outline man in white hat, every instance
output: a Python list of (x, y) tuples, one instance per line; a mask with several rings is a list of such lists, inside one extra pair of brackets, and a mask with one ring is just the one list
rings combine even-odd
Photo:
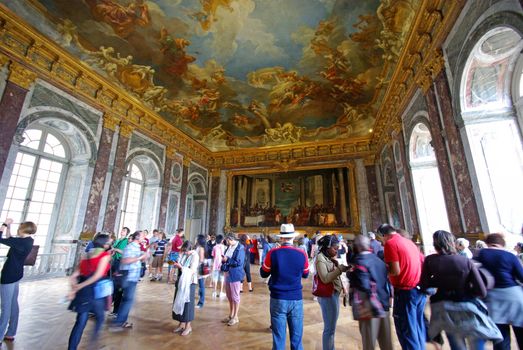
[(292, 224), (282, 224), (281, 227), (279, 237), (281, 241), (281, 247), (270, 250), (267, 254), (260, 270), (261, 277), (266, 278), (270, 276), (269, 287), (271, 294), (270, 304), (271, 322), (271, 326), (273, 338), (273, 350), (281, 350), (285, 349), (287, 323), (289, 327), (291, 350), (303, 350), (302, 340), (303, 330), (303, 307), (301, 278), (307, 278), (309, 273), (308, 259), (305, 252), (293, 246), (293, 240), (297, 235)]

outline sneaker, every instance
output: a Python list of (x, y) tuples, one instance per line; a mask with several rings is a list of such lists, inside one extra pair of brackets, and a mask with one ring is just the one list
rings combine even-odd
[(108, 317), (113, 318), (115, 319), (117, 316), (117, 314), (113, 312), (112, 312), (108, 314)]
[(200, 309), (203, 308), (203, 304), (197, 304), (196, 307), (196, 309)]
[(227, 324), (228, 326), (232, 326), (238, 323), (239, 323), (239, 319), (237, 317), (235, 318), (230, 319), (228, 323)]
[(157, 282), (158, 281), (162, 281), (163, 276), (161, 275), (160, 275), (156, 277)]
[(222, 319), (222, 321), (220, 322), (225, 323), (230, 323), (228, 322), (232, 319), (231, 318), (230, 316), (225, 317), (227, 318)]

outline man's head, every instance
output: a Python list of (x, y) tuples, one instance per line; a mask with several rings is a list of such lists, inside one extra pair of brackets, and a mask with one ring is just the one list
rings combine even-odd
[(184, 233), (184, 229), (182, 228), (178, 228), (176, 231), (176, 235), (180, 236), (181, 237)]
[(366, 251), (369, 251), (370, 247), (370, 239), (367, 237), (363, 235), (359, 235), (355, 238), (354, 243), (354, 249), (356, 254), (359, 254)]
[(143, 231), (136, 231), (129, 236), (129, 240), (132, 242), (136, 241), (137, 242), (141, 241), (143, 237)]
[(384, 223), (379, 226), (376, 232), (382, 236), (383, 236), (384, 240), (386, 241), (391, 238), (394, 234), (397, 234), (397, 230), (391, 225), (387, 223)]
[(159, 230), (158, 229), (154, 229), (152, 232), (153, 236), (159, 236)]
[(293, 224), (282, 224), (280, 228), (280, 234), (276, 235), (284, 242), (292, 242), (294, 238), (298, 235), (295, 231)]

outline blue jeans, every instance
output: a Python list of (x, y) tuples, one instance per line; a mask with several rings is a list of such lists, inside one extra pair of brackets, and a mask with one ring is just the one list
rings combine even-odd
[(198, 279), (199, 291), (199, 298), (198, 305), (203, 306), (205, 302), (205, 280), (204, 278), (200, 278)]
[(331, 297), (318, 297), (318, 301), (320, 305), (321, 310), (324, 323), (324, 328), (322, 338), (322, 346), (323, 350), (334, 350), (335, 346), (334, 342), (335, 336), (336, 325), (339, 314), (339, 292), (334, 292)]
[[(451, 350), (468, 350), (467, 345), (465, 339), (466, 338), (459, 337), (453, 334), (446, 332), (449, 343)], [(469, 338), (467, 338), (469, 342), (470, 348), (472, 350), (484, 350), (485, 340), (481, 339)]]
[(121, 326), (127, 321), (130, 310), (133, 304), (136, 290), (137, 282), (135, 281), (128, 281), (126, 286), (123, 290), (123, 295), (121, 303), (119, 307), (117, 317), (113, 325), (117, 326)]
[(19, 295), (19, 281), (7, 284), (0, 284), (0, 300), (1, 304), (0, 325), (0, 343), (5, 336), (9, 336), (14, 337), (16, 334), (19, 316), (18, 293)]
[(90, 309), (84, 312), (77, 313), (76, 321), (71, 331), (69, 339), (68, 350), (76, 350), (80, 341), (85, 327), (87, 323), (89, 317), (89, 313), (94, 313), (95, 317), (95, 325), (90, 340), (90, 344), (94, 345), (98, 339), (98, 335), (103, 325), (104, 321), (104, 312), (106, 301), (105, 297), (98, 299), (94, 299), (90, 305)]
[(271, 298), (270, 303), (271, 324), (273, 339), (273, 350), (285, 350), (286, 334), (287, 323), (289, 327), (291, 350), (303, 350), (302, 340), (303, 330), (303, 300), (287, 300)]
[(425, 349), (426, 341), (426, 331), (423, 317), (423, 313), (426, 301), (426, 297), (417, 287), (410, 290), (395, 290), (393, 315), (395, 326), (397, 336), (403, 350), (421, 350)]

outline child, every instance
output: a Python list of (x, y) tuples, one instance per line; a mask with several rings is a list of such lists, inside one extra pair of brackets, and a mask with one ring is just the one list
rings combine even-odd
[[(213, 296), (218, 297), (223, 294), (224, 282), (224, 275), (221, 269), (222, 260), (222, 256), (225, 250), (225, 246), (222, 244), (223, 238), (222, 234), (216, 237), (216, 243), (212, 251), (213, 262), (212, 267), (212, 276), (214, 289)], [(221, 284), (220, 292), (216, 293), (217, 288), (218, 284), (218, 280)]]
[(153, 256), (153, 260), (151, 266), (154, 271), (150, 280), (153, 281), (161, 281), (163, 277), (163, 269), (164, 257), (165, 249), (167, 242), (166, 236), (164, 232), (159, 232), (158, 234), (161, 239), (154, 243), (155, 249)]

